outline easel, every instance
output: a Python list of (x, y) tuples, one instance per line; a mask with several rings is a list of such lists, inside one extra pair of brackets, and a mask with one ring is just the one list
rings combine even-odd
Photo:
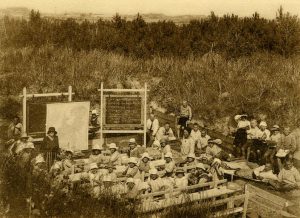
[[(100, 101), (100, 141), (103, 142), (103, 134), (106, 133), (130, 133), (143, 134), (144, 138), (143, 137), (144, 144), (142, 145), (146, 146), (146, 140), (147, 124), (146, 126), (147, 120), (147, 86), (146, 82), (143, 89), (104, 89), (103, 84), (103, 82), (101, 82), (101, 88), (97, 90), (100, 91), (100, 96), (101, 94)], [(106, 130), (105, 131), (103, 122), (104, 116), (103, 109), (104, 111), (104, 92), (114, 92), (118, 93), (122, 92), (135, 93), (140, 93), (143, 98), (144, 102), (143, 107), (143, 129), (141, 130), (128, 130), (130, 129), (125, 130), (115, 129), (116, 130), (109, 129), (111, 130)]]
[(24, 133), (26, 133), (27, 111), (27, 98), (43, 97), (47, 97), (64, 96), (68, 96), (68, 101), (71, 102), (72, 100), (72, 95), (76, 94), (72, 92), (72, 86), (69, 86), (68, 88), (68, 92), (58, 93), (42, 93), (32, 94), (28, 94), (27, 91), (26, 87), (23, 88), (23, 94), (19, 96), (22, 97), (23, 101), (22, 106), (23, 111), (22, 109), (23, 128), (22, 131)]

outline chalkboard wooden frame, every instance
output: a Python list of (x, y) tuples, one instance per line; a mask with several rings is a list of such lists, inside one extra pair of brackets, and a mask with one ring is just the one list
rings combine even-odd
[[(103, 114), (103, 130), (108, 129), (118, 130), (123, 129), (130, 130), (143, 129), (144, 123), (144, 107), (145, 101), (143, 96), (139, 94), (129, 95), (116, 94), (108, 95), (110, 94), (107, 94), (103, 95), (103, 109), (104, 107)], [(141, 110), (140, 117), (140, 123), (138, 124), (124, 124), (120, 123), (116, 124), (112, 124), (106, 123), (106, 119), (107, 115), (106, 116), (107, 110), (107, 99), (110, 98), (136, 98), (136, 97), (140, 98), (140, 112)]]
[[(145, 83), (144, 89), (104, 89), (104, 85), (102, 81), (101, 84), (101, 88), (97, 90), (100, 91), (100, 102), (101, 100), (100, 107), (100, 139), (102, 142), (103, 138), (103, 133), (140, 133), (144, 135), (144, 142), (143, 146), (146, 146), (146, 134), (147, 130), (146, 126), (147, 112), (147, 92), (149, 91), (147, 87), (147, 83)], [(104, 118), (105, 105), (104, 104), (104, 92), (113, 93), (118, 93), (116, 94), (124, 93), (124, 95), (129, 95), (129, 93), (133, 95), (134, 96), (140, 95), (142, 98), (142, 105), (141, 103), (142, 111), (141, 124), (141, 128), (135, 125), (134, 129), (133, 130), (131, 126), (119, 124), (112, 127), (111, 125), (111, 129), (107, 129), (103, 124)], [(120, 125), (121, 125), (122, 129), (120, 129)]]

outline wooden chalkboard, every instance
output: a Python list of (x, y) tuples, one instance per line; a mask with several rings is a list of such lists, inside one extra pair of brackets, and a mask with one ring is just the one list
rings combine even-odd
[(27, 105), (27, 132), (28, 134), (45, 133), (46, 131), (46, 104), (44, 103), (31, 103)]
[(104, 127), (116, 127), (120, 128), (125, 127), (141, 127), (143, 124), (143, 101), (142, 97), (138, 96), (126, 95), (104, 95), (104, 103), (105, 107), (104, 112)]

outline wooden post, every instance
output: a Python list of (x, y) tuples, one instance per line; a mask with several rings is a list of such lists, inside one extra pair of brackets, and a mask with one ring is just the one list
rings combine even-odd
[(244, 190), (245, 190), (245, 197), (244, 202), (243, 213), (242, 218), (246, 218), (247, 212), (248, 203), (249, 197), (249, 193), (248, 188), (246, 183)]
[(100, 92), (101, 90), (100, 97), (101, 95), (100, 104), (100, 142), (103, 143), (103, 101), (104, 103), (103, 98), (103, 82), (101, 82), (101, 88)]
[(72, 100), (72, 86), (68, 86), (68, 101), (71, 102)]
[(26, 119), (27, 115), (26, 113), (27, 107), (26, 109), (27, 105), (27, 97), (26, 93), (27, 95), (26, 87), (24, 87), (23, 90), (23, 106), (22, 104), (23, 108), (22, 114), (23, 118), (22, 116), (23, 121), (23, 125), (22, 132), (25, 133), (26, 133)]
[(147, 83), (145, 83), (145, 85), (144, 90), (145, 88), (144, 97), (144, 102), (145, 100), (144, 105), (144, 145), (142, 146), (146, 147), (146, 142), (147, 126)]

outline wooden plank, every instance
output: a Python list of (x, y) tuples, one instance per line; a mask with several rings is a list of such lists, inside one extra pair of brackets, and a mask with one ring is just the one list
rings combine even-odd
[(22, 113), (23, 125), (22, 132), (25, 133), (26, 133), (27, 123), (26, 125), (27, 119), (27, 104), (26, 106), (27, 100), (27, 94), (26, 87), (24, 87), (23, 90), (23, 95), (20, 97), (23, 97), (23, 104), (22, 102), (23, 109)]
[(240, 213), (243, 211), (243, 207), (238, 207), (236, 208), (230, 209), (222, 211), (216, 213), (211, 217), (222, 217), (227, 216), (231, 214)]
[(144, 132), (144, 130), (103, 130), (102, 133), (128, 133), (132, 134), (134, 133), (143, 134)]
[(273, 194), (262, 189), (254, 186), (250, 184), (248, 184), (248, 188), (250, 192), (273, 203), (275, 205), (277, 205), (283, 208), (283, 206), (284, 208), (287, 202), (288, 204), (289, 205), (295, 205), (290, 201), (288, 200)]
[[(28, 94), (26, 96), (27, 98), (38, 97), (47, 97), (62, 96), (69, 96), (70, 93), (68, 92), (63, 92), (61, 93), (44, 93)], [(19, 95), (19, 97), (23, 97), (25, 95), (23, 94), (24, 95)], [(72, 96), (73, 95), (76, 93), (72, 92)]]
[(242, 218), (246, 218), (248, 205), (249, 196), (249, 192), (246, 184), (245, 187), (245, 197), (243, 209), (243, 213)]
[[(103, 89), (104, 92), (143, 92), (146, 90), (142, 89)], [(101, 89), (98, 89), (98, 91), (101, 91)], [(147, 89), (147, 92), (151, 91)]]
[(206, 187), (208, 186), (219, 185), (227, 182), (227, 181), (225, 178), (224, 180), (220, 180), (218, 181), (212, 182), (201, 184), (194, 185), (182, 188), (179, 188), (171, 190), (157, 192), (141, 195), (140, 198), (141, 199), (155, 196), (160, 195), (166, 194), (174, 192), (178, 192), (182, 191), (191, 190), (193, 189)]
[(144, 141), (143, 146), (144, 147), (146, 147), (146, 142), (147, 126), (147, 89), (148, 91), (147, 87), (147, 83), (145, 83), (144, 92), (144, 115), (143, 113), (144, 119), (144, 132), (143, 143)]
[(68, 89), (68, 101), (71, 102), (72, 100), (72, 86), (69, 86)]
[(223, 196), (224, 195), (231, 194), (236, 192), (238, 191), (226, 189), (217, 189), (213, 188), (215, 189), (211, 189), (195, 193), (187, 194), (181, 194), (177, 197), (174, 197), (168, 198), (158, 201), (153, 202), (152, 199), (145, 200), (140, 206), (139, 210), (143, 213), (160, 210), (173, 206), (180, 205), (182, 205), (186, 203), (190, 203), (189, 204), (193, 202), (205, 200)]
[(103, 140), (103, 113), (104, 107), (103, 103), (104, 105), (103, 92), (103, 82), (101, 82), (100, 97), (100, 140), (102, 144)]

